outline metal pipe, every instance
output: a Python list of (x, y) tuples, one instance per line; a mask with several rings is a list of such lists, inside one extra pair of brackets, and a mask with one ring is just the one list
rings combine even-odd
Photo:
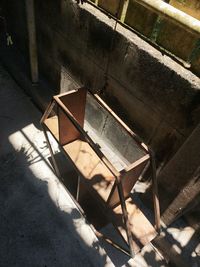
[(31, 78), (33, 83), (37, 83), (39, 79), (38, 74), (38, 62), (37, 47), (36, 34), (35, 19), (34, 4), (34, 0), (26, 0), (26, 5), (27, 23), (28, 32), (29, 42), (29, 54), (30, 60)]
[(156, 168), (155, 157), (153, 152), (149, 147), (150, 155), (150, 161), (152, 172), (152, 187), (153, 197), (154, 209), (155, 223), (156, 229), (158, 233), (159, 235), (160, 233), (161, 224), (160, 219), (160, 206), (158, 193), (158, 189), (156, 173)]
[(158, 14), (163, 17), (182, 27), (186, 30), (195, 35), (200, 36), (200, 21), (187, 14), (164, 2), (160, 0), (150, 0), (152, 1), (146, 0), (135, 0), (135, 2), (136, 2)]
[(52, 161), (55, 172), (55, 173), (59, 179), (60, 178), (62, 180), (59, 169), (54, 156), (53, 150), (50, 143), (48, 135), (46, 131), (47, 130), (48, 130), (44, 124), (41, 125), (45, 136), (46, 142), (47, 140), (47, 145), (49, 149), (51, 156)]

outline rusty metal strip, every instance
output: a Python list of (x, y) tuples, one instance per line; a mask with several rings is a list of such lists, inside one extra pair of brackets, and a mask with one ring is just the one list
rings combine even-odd
[(120, 201), (121, 206), (124, 220), (125, 228), (127, 236), (127, 240), (129, 245), (130, 250), (130, 254), (133, 259), (135, 257), (135, 253), (133, 249), (133, 239), (132, 234), (130, 228), (128, 214), (127, 210), (124, 196), (123, 191), (123, 190), (120, 177), (117, 177), (117, 187), (119, 195)]
[(131, 257), (131, 255), (128, 250), (125, 249), (121, 246), (115, 242), (114, 242), (109, 238), (105, 235), (96, 230), (92, 224), (91, 227), (92, 225), (92, 229), (98, 238), (102, 238), (103, 239), (108, 243), (125, 254), (126, 254), (126, 255)]
[(47, 107), (40, 121), (41, 124), (47, 119), (53, 109), (55, 105), (55, 100), (51, 100), (51, 101)]
[(80, 132), (83, 136), (87, 140), (89, 144), (100, 158), (103, 162), (108, 168), (115, 177), (120, 175), (119, 173), (110, 162), (104, 155), (90, 137), (83, 129), (79, 124), (76, 119), (73, 115), (68, 109), (62, 102), (59, 98), (59, 96), (54, 96), (54, 98), (59, 105), (62, 109), (66, 115), (73, 124)]
[(56, 174), (58, 178), (61, 178), (60, 172), (56, 162), (52, 148), (46, 131), (46, 127), (43, 123), (42, 125), (43, 130), (45, 137), (45, 138), (47, 142), (48, 147), (50, 152), (53, 164), (54, 169)]
[(155, 159), (153, 151), (150, 151), (150, 163), (152, 171), (152, 182), (153, 200), (154, 206), (155, 220), (155, 224), (157, 232), (160, 233), (161, 224), (160, 219), (160, 207), (158, 193), (157, 179), (156, 174), (156, 168)]

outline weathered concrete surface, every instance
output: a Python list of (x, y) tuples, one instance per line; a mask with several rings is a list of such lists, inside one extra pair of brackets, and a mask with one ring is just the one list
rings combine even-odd
[(122, 5), (121, 3), (120, 10), (119, 8), (120, 0), (113, 0), (109, 1), (103, 0), (99, 0), (98, 2), (98, 6), (99, 6), (108, 12), (117, 17), (118, 14), (119, 19), (121, 14), (123, 1), (121, 1)]
[[(189, 61), (190, 56), (195, 46), (195, 44), (198, 39), (198, 38), (181, 27), (165, 20), (163, 20), (162, 24), (161, 29), (158, 36), (157, 41), (158, 44), (163, 47), (167, 50), (172, 52), (174, 54), (180, 58), (186, 61), (186, 62)], [(198, 73), (197, 71), (194, 73)]]
[[(176, 215), (178, 216), (179, 212), (182, 212), (190, 202), (194, 201), (196, 197), (200, 195), (200, 171), (199, 167), (200, 161), (200, 124), (199, 124), (176, 154), (174, 156), (168, 163), (165, 167), (160, 175), (159, 180), (164, 182), (165, 187), (161, 186), (163, 192), (166, 187), (170, 188), (169, 193), (171, 196), (168, 200), (166, 199), (162, 206), (165, 211), (163, 217), (164, 222), (168, 225), (171, 219)], [(174, 179), (174, 184), (169, 179), (169, 175), (173, 181)], [(171, 203), (170, 199), (174, 199), (175, 200)], [(200, 219), (200, 215), (198, 219)]]
[(91, 230), (56, 177), (52, 171), (47, 158), (49, 154), (44, 138), (39, 126), (39, 120), (41, 115), (28, 99), (10, 78), (7, 73), (0, 68), (0, 121), (1, 125), (0, 140), (0, 178), (1, 182), (0, 191), (0, 212), (1, 216), (0, 225), (0, 266), (4, 267), (11, 266), (114, 266), (109, 259)]
[(137, 30), (143, 34), (148, 37), (150, 37), (152, 33), (154, 25), (158, 16), (157, 15), (157, 14), (147, 9), (133, 0), (129, 1), (129, 4), (125, 19), (125, 23)]
[[(169, 227), (165, 228), (164, 225), (161, 235), (153, 241), (157, 248), (162, 250), (165, 257), (174, 258), (174, 262), (175, 266), (195, 267), (199, 267), (200, 265), (199, 251), (200, 247), (200, 238), (199, 240), (200, 235), (199, 231), (195, 231), (193, 228), (188, 226), (185, 221), (180, 219), (173, 224)], [(169, 243), (165, 243), (167, 239)], [(164, 236), (164, 241), (163, 239)]]
[[(118, 266), (149, 267), (163, 267), (167, 266), (166, 262), (160, 254), (151, 245), (147, 246), (132, 260), (104, 243), (98, 241), (62, 186), (52, 172), (48, 162), (49, 153), (38, 123), (41, 115), (6, 72), (0, 66), (0, 121), (1, 125), (0, 140), (0, 178), (1, 182), (0, 193), (0, 266), (4, 267), (21, 266)], [(183, 267), (189, 259), (192, 267), (197, 267), (199, 251), (198, 238), (193, 229), (180, 222), (164, 229), (163, 234), (171, 243), (158, 241), (165, 253), (167, 247), (170, 247), (170, 253), (166, 253), (169, 260), (175, 263), (180, 262), (179, 256), (183, 257), (181, 265), (176, 265)], [(106, 250), (109, 256), (105, 255), (102, 245)], [(178, 254), (172, 251), (174, 247)], [(173, 254), (174, 259), (170, 259)]]
[[(45, 75), (54, 86), (56, 91), (64, 91), (63, 82), (69, 80), (68, 72), (73, 74), (79, 84), (85, 85), (94, 92), (100, 89), (105, 85), (105, 71), (109, 56), (110, 60), (108, 76), (108, 84), (104, 95), (106, 99), (123, 119), (155, 150), (158, 164), (165, 164), (178, 149), (199, 122), (200, 118), (200, 82), (197, 77), (143, 41), (131, 32), (118, 25), (114, 41), (112, 45), (114, 21), (89, 5), (78, 6), (74, 1), (36, 1), (36, 12), (40, 67), (41, 75)], [(12, 30), (14, 39), (27, 56), (26, 51), (21, 44), (25, 39), (21, 37), (20, 26), (12, 21)], [(13, 19), (19, 17), (25, 19), (20, 8), (13, 9), (12, 1), (8, 0), (8, 18)], [(166, 188), (165, 194), (161, 194), (161, 205), (163, 199), (170, 197)], [(189, 177), (185, 177), (185, 184)]]
[[(107, 95), (115, 102), (114, 107), (118, 105), (121, 111), (120, 115), (129, 119), (136, 130), (146, 142), (152, 145), (161, 161), (175, 151), (198, 122), (199, 118), (198, 111), (200, 105), (194, 103), (199, 96), (200, 83), (198, 78), (175, 63), (171, 60), (160, 53), (144, 42), (129, 31), (118, 25), (113, 47), (111, 49), (114, 22), (89, 5), (79, 7), (72, 1), (66, 1), (62, 6), (62, 10), (58, 3), (50, 1), (47, 6), (45, 2), (40, 1), (36, 4), (39, 51), (42, 70), (52, 79), (57, 80), (57, 89), (59, 90), (61, 70), (63, 66), (76, 77), (79, 82), (85, 85), (90, 89), (94, 91), (101, 89), (105, 83), (104, 74), (109, 55), (111, 52), (108, 79)], [(54, 16), (54, 20), (50, 19)]]
[[(5, 71), (0, 67), (0, 122), (1, 126), (0, 137), (0, 210), (1, 217), (0, 224), (0, 267), (29, 266), (105, 266), (122, 266), (145, 267), (149, 266), (162, 267), (167, 265), (161, 255), (156, 252), (151, 245), (146, 247), (132, 260), (109, 246), (97, 240), (93, 232), (80, 213), (65, 190), (52, 171), (49, 161), (49, 152), (42, 132), (39, 123), (41, 116), (40, 112), (34, 107), (32, 103)], [(107, 250), (108, 256), (102, 246)]]
[[(119, 103), (120, 107), (124, 109), (124, 117), (128, 117), (138, 132), (144, 139), (152, 145), (161, 161), (177, 149), (184, 139), (194, 126), (198, 120), (198, 104), (193, 105), (199, 94), (199, 80), (193, 75), (168, 59), (157, 51), (130, 32), (118, 26), (116, 37), (111, 54), (111, 59), (108, 84), (108, 95)], [(49, 80), (55, 85), (55, 89), (60, 90), (60, 83), (65, 75), (62, 71), (64, 68), (75, 76), (80, 83), (87, 85), (89, 89), (97, 90), (102, 88), (104, 84), (104, 73), (111, 47), (113, 21), (102, 14), (89, 5), (85, 5), (80, 8), (72, 1), (49, 1), (48, 5), (43, 1), (36, 2), (36, 7), (37, 29), (38, 36), (40, 68)], [(21, 36), (15, 25), (11, 25), (14, 30), (14, 36), (22, 51), (24, 40)], [(8, 2), (8, 9), (13, 19), (12, 7)], [(14, 9), (16, 13), (19, 13), (19, 17), (24, 17), (19, 12), (18, 9)], [(164, 147), (164, 139), (167, 149)]]

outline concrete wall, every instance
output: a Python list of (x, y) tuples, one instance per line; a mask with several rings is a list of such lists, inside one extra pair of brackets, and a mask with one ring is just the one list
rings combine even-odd
[[(107, 86), (103, 96), (116, 111), (143, 139), (148, 144), (156, 151), (157, 163), (162, 165), (174, 154), (198, 123), (200, 119), (200, 81), (195, 75), (167, 57), (142, 40), (133, 33), (118, 24), (116, 33), (113, 33), (114, 21), (87, 3), (79, 7), (74, 1), (54, 0), (43, 1), (35, 0), (40, 75), (46, 77), (54, 86), (56, 92), (63, 91), (71, 87), (75, 87), (74, 78), (80, 85), (84, 85), (94, 92), (104, 88), (106, 67), (109, 59)], [(25, 30), (20, 31), (15, 21), (24, 20), (20, 24), (24, 30), (26, 19), (24, 14), (23, 1), (19, 1), (15, 10), (12, 1), (8, 0), (8, 21), (11, 25), (15, 41), (23, 52), (27, 55)]]
[(40, 66), (42, 71), (55, 83), (55, 87), (59, 88), (61, 76), (65, 74), (65, 68), (84, 85), (88, 86), (91, 90), (96, 91), (103, 88), (105, 82), (104, 75), (109, 56), (110, 58), (108, 84), (105, 95), (112, 103), (116, 110), (119, 106), (121, 116), (131, 123), (146, 142), (152, 145), (157, 152), (157, 155), (161, 160), (169, 154), (177, 149), (184, 139), (191, 131), (199, 120), (198, 109), (199, 111), (198, 100), (200, 96), (199, 85), (199, 80), (193, 75), (157, 51), (130, 32), (118, 26), (114, 41), (112, 44), (114, 22), (89, 5), (85, 5), (80, 7), (71, 1), (66, 1), (62, 2), (49, 0), (47, 5), (46, 1), (36, 1), (37, 28), (39, 49)]
[[(176, 25), (173, 23), (146, 8), (134, 0), (118, 1), (120, 0), (111, 0), (107, 1), (103, 0), (98, 0), (96, 1), (92, 0), (92, 2), (95, 2), (97, 6), (116, 17), (116, 14), (119, 13), (118, 16), (121, 21), (133, 29), (142, 34), (149, 39), (150, 42), (158, 44), (162, 48), (164, 49), (165, 53), (168, 51), (172, 54), (179, 58), (180, 61), (183, 60), (187, 62), (187, 66), (190, 67), (193, 72), (199, 76), (200, 74), (200, 67), (198, 63), (199, 61), (200, 55), (198, 38), (181, 27)], [(178, 9), (198, 19), (200, 18), (200, 4), (198, 0), (161, 0), (168, 3)], [(123, 12), (119, 12), (117, 12), (119, 4), (124, 5)]]
[[(7, 30), (9, 34), (11, 34), (13, 40), (15, 45), (17, 45), (21, 52), (23, 52), (24, 56), (28, 57), (28, 39), (26, 23), (26, 17), (25, 2), (24, 0), (16, 1), (9, 1), (3, 0), (2, 3), (2, 16), (6, 17)], [(1, 39), (1, 43), (2, 45), (2, 41)]]

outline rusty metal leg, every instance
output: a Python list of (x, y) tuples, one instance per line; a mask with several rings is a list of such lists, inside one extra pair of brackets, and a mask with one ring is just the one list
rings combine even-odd
[(53, 164), (54, 169), (57, 176), (57, 177), (61, 178), (61, 177), (58, 166), (57, 165), (54, 155), (49, 139), (44, 125), (42, 125), (43, 130), (47, 143), (51, 156)]
[(150, 162), (152, 170), (152, 182), (153, 200), (154, 206), (155, 220), (155, 224), (157, 232), (160, 233), (160, 224), (161, 226), (160, 219), (160, 207), (158, 193), (157, 181), (156, 172), (156, 167), (154, 155), (152, 151), (150, 153)]
[(129, 252), (120, 245), (115, 242), (114, 242), (109, 238), (105, 235), (96, 230), (92, 224), (91, 227), (97, 237), (100, 238), (104, 239), (107, 243), (111, 245), (115, 248), (119, 250), (123, 253), (130, 257), (131, 256)]
[(52, 100), (49, 104), (45, 111), (45, 112), (42, 117), (40, 121), (41, 125), (43, 123), (45, 119), (47, 119), (49, 115), (54, 107), (56, 103), (55, 104), (55, 100)]
[(130, 254), (133, 259), (135, 257), (135, 253), (133, 249), (133, 239), (132, 234), (130, 228), (128, 216), (128, 214), (127, 210), (124, 196), (123, 191), (123, 189), (120, 178), (118, 177), (117, 181), (117, 185), (120, 201), (121, 207), (122, 209), (124, 222), (126, 230), (127, 238), (130, 250)]
[(77, 203), (79, 199), (80, 187), (80, 182), (81, 178), (79, 174), (78, 176), (77, 185), (76, 199)]

